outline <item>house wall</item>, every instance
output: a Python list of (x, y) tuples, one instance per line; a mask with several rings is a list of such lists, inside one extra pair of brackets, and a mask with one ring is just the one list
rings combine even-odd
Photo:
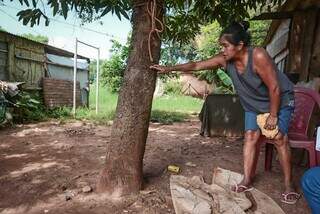
[(266, 47), (267, 52), (268, 52), (273, 59), (279, 70), (279, 71), (284, 72), (290, 72), (287, 70), (287, 66), (286, 66), (289, 53), (288, 43), (289, 39), (289, 35), (290, 23), (291, 23), (290, 19), (287, 19), (282, 21), (275, 33), (271, 41)]
[(307, 8), (298, 10), (294, 14), (292, 19), (282, 20), (280, 24), (266, 48), (268, 52), (274, 60), (280, 71), (292, 74), (299, 74), (299, 81), (308, 81), (320, 75), (320, 10), (316, 7)]
[(290, 70), (295, 73), (299, 73), (300, 81), (309, 81), (310, 65), (311, 59), (313, 54), (312, 50), (314, 46), (314, 41), (317, 36), (320, 36), (315, 34), (316, 30), (317, 22), (317, 17), (319, 14), (319, 9), (314, 8), (303, 11), (295, 12), (292, 22), (292, 26), (290, 34), (290, 54), (288, 66)]
[[(284, 19), (275, 33), (271, 41), (267, 46), (266, 49), (272, 58), (277, 58), (275, 57), (285, 51), (288, 47), (289, 29), (290, 23), (290, 19), (286, 19), (285, 21)], [(278, 61), (279, 62), (281, 59), (278, 60)]]
[(8, 65), (7, 67), (8, 59), (8, 46), (6, 42), (1, 42), (0, 40), (0, 80), (8, 80), (9, 77), (8, 72)]
[(13, 35), (0, 32), (0, 42), (7, 45), (8, 50), (7, 55), (6, 70), (6, 74), (4, 78), (9, 81), (25, 82), (24, 87), (28, 89), (40, 89), (41, 80), (45, 75), (44, 61), (45, 59), (44, 49), (44, 45), (40, 43), (35, 42), (18, 37), (13, 36)]
[[(42, 81), (44, 77), (50, 77), (56, 79), (65, 80), (68, 82), (62, 82), (56, 81), (57, 85), (52, 85), (51, 81), (47, 81), (46, 95), (54, 97), (62, 96), (63, 100), (61, 103), (66, 103), (67, 101), (72, 104), (72, 99), (71, 102), (66, 98), (64, 93), (70, 94), (69, 93), (67, 85), (72, 81), (73, 83), (73, 63), (69, 65), (59, 64), (50, 62), (47, 58), (50, 54), (46, 54), (46, 52), (50, 51), (55, 53), (50, 56), (56, 59), (65, 59), (61, 61), (70, 61), (69, 57), (73, 53), (67, 53), (63, 50), (48, 46), (44, 44), (36, 42), (8, 33), (0, 31), (0, 80), (20, 82), (24, 82), (23, 89), (40, 90), (43, 88)], [(80, 84), (79, 87), (79, 93), (81, 97), (80, 105), (88, 105), (89, 99), (89, 85), (88, 87), (89, 71), (86, 69), (81, 69), (84, 63), (78, 62), (78, 71), (77, 80)], [(58, 100), (54, 105), (59, 104)], [(72, 95), (72, 88), (70, 92)], [(50, 92), (47, 90), (54, 90)], [(60, 86), (63, 88), (60, 90)]]
[[(48, 64), (48, 75), (50, 78), (64, 80), (73, 81), (73, 69), (74, 68)], [(79, 70), (78, 68), (77, 75), (77, 80), (80, 84), (81, 95), (81, 99), (82, 105), (88, 105), (89, 94), (88, 87), (89, 72), (86, 70)]]
[(310, 65), (309, 70), (310, 71), (309, 75), (309, 79), (311, 80), (315, 77), (320, 77), (320, 12), (318, 12), (317, 17), (316, 27), (315, 32), (313, 45), (312, 49), (312, 53)]
[[(52, 109), (58, 107), (66, 106), (67, 107), (72, 107), (73, 105), (73, 81), (69, 81), (65, 80), (49, 78), (44, 78), (43, 81), (43, 90), (45, 106), (48, 108)], [(80, 87), (79, 82), (77, 82), (76, 91), (76, 104), (77, 106), (81, 105), (80, 92)]]

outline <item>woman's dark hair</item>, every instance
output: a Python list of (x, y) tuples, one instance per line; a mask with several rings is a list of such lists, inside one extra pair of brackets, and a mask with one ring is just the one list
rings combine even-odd
[(223, 36), (229, 42), (234, 45), (238, 45), (241, 40), (244, 44), (244, 46), (246, 46), (250, 45), (251, 40), (251, 36), (249, 32), (248, 33), (249, 23), (250, 22), (244, 21), (240, 22), (232, 22), (228, 27), (224, 29), (220, 35), (220, 39)]

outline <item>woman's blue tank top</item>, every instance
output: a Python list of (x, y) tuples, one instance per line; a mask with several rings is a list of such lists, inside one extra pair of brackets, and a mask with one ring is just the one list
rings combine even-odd
[[(247, 65), (244, 72), (241, 74), (238, 72), (233, 62), (231, 61), (227, 63), (226, 69), (232, 81), (236, 91), (239, 96), (240, 101), (245, 111), (249, 111), (258, 113), (262, 113), (269, 112), (270, 107), (270, 103), (269, 92), (267, 87), (264, 83), (260, 77), (253, 69), (253, 48), (249, 46), (248, 51), (248, 60)], [(289, 80), (285, 74), (276, 69), (277, 76), (280, 87), (280, 96), (281, 100), (280, 104), (280, 108), (288, 105), (290, 101), (294, 99), (293, 87), (293, 83)]]

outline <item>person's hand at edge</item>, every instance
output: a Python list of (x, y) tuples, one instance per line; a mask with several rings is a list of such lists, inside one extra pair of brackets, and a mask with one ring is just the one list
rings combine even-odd
[(171, 71), (168, 66), (164, 66), (156, 64), (153, 65), (152, 66), (151, 64), (150, 69), (157, 71), (157, 73), (163, 74), (165, 73), (169, 73)]

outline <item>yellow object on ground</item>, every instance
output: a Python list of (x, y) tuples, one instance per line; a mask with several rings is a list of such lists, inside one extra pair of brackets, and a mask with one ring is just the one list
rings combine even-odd
[(180, 168), (177, 166), (173, 165), (169, 165), (168, 167), (168, 171), (176, 173), (179, 173), (180, 172)]

